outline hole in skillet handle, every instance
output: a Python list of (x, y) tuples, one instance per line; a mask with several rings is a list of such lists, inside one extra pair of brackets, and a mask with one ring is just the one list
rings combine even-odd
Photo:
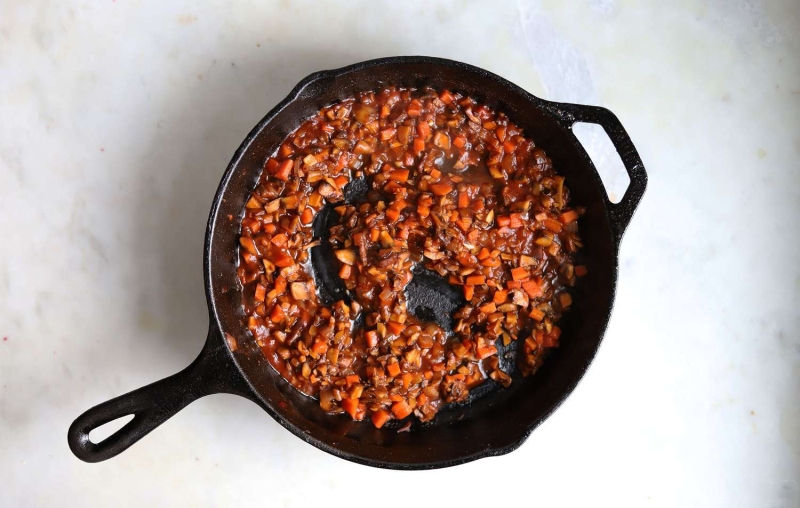
[(631, 181), (613, 143), (606, 133), (602, 126), (596, 124), (583, 122), (576, 122), (571, 129), (594, 163), (598, 173), (604, 185), (608, 199), (611, 203), (616, 204), (620, 202)]
[(132, 414), (125, 415), (101, 425), (90, 430), (89, 435), (89, 441), (94, 444), (100, 444), (121, 429), (135, 417), (135, 414), (131, 413)]
[[(435, 322), (448, 333), (452, 333), (453, 325), (452, 315), (458, 309), (466, 304), (462, 291), (448, 283), (446, 279), (437, 273), (418, 265), (413, 268), (413, 277), (406, 289), (409, 312), (424, 322)], [(329, 241), (329, 231), (337, 222), (337, 214), (334, 208), (339, 205), (328, 203), (316, 216), (312, 226), (315, 239), (321, 239), (321, 244), (311, 249), (311, 263), (312, 273), (322, 302), (327, 305), (343, 299), (348, 304), (353, 298), (338, 274), (338, 264)], [(344, 189), (344, 203), (355, 204), (366, 201), (370, 186), (365, 177), (351, 181)], [(356, 319), (356, 329), (363, 326), (363, 313)]]
[(631, 139), (617, 117), (610, 111), (602, 107), (565, 103), (554, 103), (548, 103), (552, 113), (563, 126), (569, 129), (579, 123), (595, 124), (601, 126), (617, 153), (629, 178), (629, 184), (618, 202), (614, 203), (609, 200), (609, 213), (615, 242), (618, 248), (622, 237), (646, 191), (648, 179), (643, 163)]
[[(124, 451), (192, 402), (202, 397), (215, 393), (228, 393), (240, 395), (252, 399), (250, 389), (240, 374), (231, 363), (229, 353), (218, 330), (212, 326), (204, 347), (198, 356), (188, 367), (173, 375), (99, 404), (87, 410), (74, 420), (67, 431), (67, 443), (74, 455), (85, 462), (94, 463), (109, 459)], [(96, 434), (97, 429), (104, 439), (100, 440)]]

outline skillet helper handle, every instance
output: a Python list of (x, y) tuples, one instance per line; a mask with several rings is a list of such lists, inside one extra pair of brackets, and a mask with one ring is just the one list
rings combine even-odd
[[(243, 395), (247, 392), (241, 385), (239, 374), (231, 365), (224, 347), (218, 337), (209, 336), (205, 346), (194, 362), (181, 372), (95, 406), (78, 417), (71, 425), (68, 432), (68, 443), (73, 453), (81, 460), (92, 463), (107, 460), (124, 451), (192, 402), (207, 395), (215, 393), (234, 393)], [(106, 423), (133, 414), (133, 419), (100, 443), (93, 443), (88, 436), (91, 431)]]
[(615, 115), (607, 109), (601, 107), (575, 104), (560, 103), (555, 106), (562, 112), (562, 117), (566, 122), (569, 129), (577, 122), (593, 123), (601, 126), (604, 130), (616, 149), (630, 178), (630, 183), (619, 203), (612, 203), (608, 202), (610, 214), (611, 224), (617, 243), (619, 243), (637, 208), (645, 192), (648, 179), (643, 163), (629, 136)]

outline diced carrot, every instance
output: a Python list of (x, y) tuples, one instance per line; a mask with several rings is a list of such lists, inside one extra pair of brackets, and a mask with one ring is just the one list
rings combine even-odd
[(306, 207), (302, 213), (300, 217), (300, 222), (305, 225), (311, 224), (313, 221), (314, 217), (314, 213), (312, 208), (308, 207)]
[(293, 167), (294, 163), (291, 159), (286, 159), (276, 168), (273, 174), (276, 178), (286, 181), (289, 179), (290, 174)]
[(398, 336), (401, 334), (405, 327), (404, 323), (399, 323), (395, 321), (390, 321), (385, 325), (391, 334)]
[(555, 339), (552, 335), (547, 334), (549, 335), (543, 335), (541, 345), (546, 348), (558, 347), (558, 342), (556, 337)]
[(422, 111), (422, 106), (420, 102), (416, 99), (412, 100), (407, 108), (407, 113), (409, 117), (419, 117)]
[(579, 217), (578, 213), (574, 210), (570, 210), (561, 214), (560, 219), (563, 224), (568, 224), (578, 219)]
[(410, 205), (409, 204), (405, 199), (400, 198), (395, 201), (391, 204), (391, 207), (399, 210), (403, 210)]
[(430, 126), (427, 122), (419, 122), (417, 125), (417, 131), (420, 137), (424, 139), (425, 139), (429, 136), (431, 131)]
[(438, 179), (441, 177), (442, 173), (438, 169), (432, 168), (429, 173), (432, 178), (434, 179)]
[(283, 294), (286, 290), (287, 286), (287, 282), (286, 278), (279, 274), (275, 279), (274, 285), (274, 289), (278, 295)]
[(496, 291), (493, 298), (493, 302), (496, 304), (500, 304), (505, 303), (508, 297), (508, 291), (504, 290), (500, 290)]
[(433, 141), (436, 146), (445, 150), (449, 149), (451, 145), (451, 141), (450, 138), (446, 132), (439, 130), (435, 133)]
[(317, 339), (319, 340), (316, 340), (311, 349), (315, 354), (320, 355), (324, 354), (328, 349), (328, 347), (327, 343), (323, 340)]
[(408, 389), (408, 388), (413, 377), (414, 376), (410, 373), (404, 373), (402, 376), (402, 384), (404, 389)]
[(556, 233), (560, 232), (562, 228), (562, 224), (559, 222), (555, 220), (551, 219), (548, 218), (543, 221), (545, 228), (555, 233)]
[(369, 330), (371, 331), (366, 332), (365, 337), (368, 347), (372, 348), (373, 347), (377, 346), (378, 342), (378, 335), (377, 331), (373, 330)]
[(578, 265), (574, 267), (574, 274), (581, 277), (584, 276), (588, 273), (588, 268), (584, 265)]
[(390, 172), (389, 177), (390, 180), (398, 182), (403, 183), (407, 181), (409, 177), (409, 170), (405, 169), (401, 170), (394, 170)]
[(501, 143), (505, 141), (506, 133), (506, 126), (498, 126), (495, 130), (496, 135), (498, 139)]
[(340, 269), (339, 272), (339, 277), (346, 280), (350, 278), (352, 274), (352, 269), (351, 265), (343, 264), (342, 264)]
[(402, 419), (408, 416), (412, 413), (412, 409), (406, 401), (402, 400), (394, 403), (391, 409), (393, 413), (397, 419)]
[(572, 303), (572, 299), (570, 294), (565, 292), (559, 295), (559, 301), (563, 309), (570, 307)]
[(470, 242), (475, 243), (480, 233), (481, 232), (477, 229), (473, 229), (467, 234), (467, 238)]
[(261, 203), (254, 197), (250, 197), (245, 206), (249, 209), (254, 209), (259, 208), (261, 207)]
[(463, 149), (466, 145), (466, 139), (467, 138), (462, 135), (460, 135), (453, 139), (452, 144), (458, 148)]
[(340, 189), (341, 189), (345, 186), (346, 186), (349, 181), (350, 180), (346, 177), (342, 175), (341, 175), (334, 178), (334, 181), (339, 188)]
[(503, 143), (503, 149), (506, 154), (510, 153), (515, 151), (516, 147), (516, 143), (515, 143), (510, 139), (509, 139), (504, 142)]
[(480, 265), (486, 267), (496, 267), (500, 266), (501, 263), (499, 259), (495, 258), (488, 258), (482, 261), (481, 260)]
[(400, 363), (389, 363), (386, 367), (387, 372), (391, 377), (395, 377), (399, 375), (401, 371), (399, 364)]
[(430, 214), (430, 208), (427, 206), (419, 205), (417, 208), (417, 212), (420, 216), (421, 217), (428, 217)]
[(511, 268), (511, 273), (513, 280), (518, 281), (526, 280), (530, 277), (527, 268), (521, 267), (517, 267), (512, 269)]
[(466, 232), (469, 231), (472, 222), (463, 218), (459, 217), (456, 221), (456, 223), (462, 231)]
[(482, 305), (484, 306), (479, 307), (479, 310), (485, 314), (491, 314), (495, 312), (496, 310), (496, 305), (493, 301), (489, 303)]
[(271, 234), (275, 232), (277, 229), (276, 225), (272, 223), (268, 223), (264, 225), (264, 231)]
[(271, 253), (271, 261), (277, 266), (282, 268), (292, 266), (294, 262), (291, 256), (282, 251), (275, 251)]
[(533, 319), (537, 321), (542, 321), (542, 320), (545, 316), (544, 312), (534, 307), (528, 315)]
[(400, 211), (395, 208), (389, 208), (385, 211), (385, 215), (392, 223), (396, 222), (399, 217), (400, 213)]
[(309, 196), (308, 201), (308, 205), (315, 208), (319, 208), (320, 207), (322, 203), (322, 199), (323, 199), (321, 195), (318, 191), (315, 191)]
[(262, 227), (262, 223), (259, 221), (254, 219), (245, 224), (245, 223), (244, 219), (242, 222), (243, 226), (247, 226), (253, 234), (258, 233)]
[(535, 282), (530, 280), (522, 283), (522, 287), (531, 298), (539, 297), (542, 293), (540, 286)]
[(254, 299), (259, 302), (263, 302), (265, 300), (266, 294), (266, 288), (265, 286), (261, 284), (257, 284), (255, 290)]
[(293, 153), (294, 153), (294, 150), (290, 143), (287, 142), (282, 145), (279, 154), (282, 157), (287, 157)]
[(424, 150), (425, 146), (425, 140), (419, 137), (415, 137), (413, 143), (413, 151), (416, 155), (420, 153)]
[(469, 206), (470, 198), (467, 192), (461, 191), (460, 193), (459, 191), (458, 202), (458, 208), (468, 208)]
[(490, 345), (483, 347), (478, 347), (476, 351), (476, 357), (479, 359), (483, 359), (487, 357), (491, 356), (497, 353), (497, 347)]
[(474, 294), (474, 286), (465, 285), (463, 290), (465, 299), (469, 301), (473, 298)]
[(374, 426), (379, 429), (383, 427), (385, 423), (389, 420), (390, 416), (389, 412), (383, 409), (376, 410), (378, 411), (373, 412), (371, 416), (371, 420)]
[(352, 374), (354, 375), (347, 375), (345, 378), (346, 384), (348, 388), (352, 385), (360, 382), (360, 379), (358, 375)]
[(487, 247), (483, 247), (479, 252), (476, 257), (480, 260), (484, 260), (488, 258), (489, 258), (490, 254), (491, 254)]
[(453, 101), (453, 97), (450, 91), (449, 90), (445, 90), (440, 93), (439, 99), (444, 103), (448, 105), (452, 105)]
[(485, 284), (485, 277), (482, 275), (471, 275), (466, 278), (466, 284), (471, 285), (480, 285)]
[(521, 214), (517, 213), (512, 213), (510, 216), (510, 222), (509, 227), (514, 228), (520, 228), (524, 226), (524, 222), (523, 222)]
[(558, 340), (560, 337), (561, 333), (561, 329), (557, 326), (554, 325), (551, 330), (550, 335), (554, 340)]
[(452, 191), (452, 185), (448, 182), (442, 182), (438, 183), (430, 184), (429, 188), (434, 195), (441, 196), (447, 195), (448, 193)]
[(386, 141), (390, 139), (395, 135), (396, 131), (396, 129), (392, 128), (387, 128), (385, 129), (380, 131), (380, 137), (382, 141)]
[(509, 216), (498, 216), (496, 219), (497, 224), (502, 227), (506, 227), (510, 226), (511, 222), (511, 217)]
[(342, 399), (341, 404), (342, 408), (352, 417), (350, 418), (356, 419), (356, 413), (358, 409), (358, 399), (352, 399), (348, 397)]
[(259, 253), (252, 238), (247, 236), (244, 236), (239, 239), (240, 244), (246, 251), (255, 256), (259, 254)]
[(345, 152), (342, 152), (339, 157), (336, 164), (336, 169), (339, 170), (343, 168), (348, 165), (349, 161), (348, 156)]
[(280, 305), (276, 304), (271, 311), (270, 318), (273, 323), (280, 323), (285, 317), (285, 313)]
[(513, 280), (511, 281), (507, 281), (506, 286), (509, 291), (514, 289), (518, 289), (522, 287), (522, 281)]
[(402, 401), (404, 397), (402, 395), (396, 394), (391, 394), (390, 396), (389, 394), (389, 399), (394, 402)]
[(428, 400), (427, 394), (426, 396), (425, 393), (420, 393), (417, 397), (417, 407), (422, 406), (426, 404)]

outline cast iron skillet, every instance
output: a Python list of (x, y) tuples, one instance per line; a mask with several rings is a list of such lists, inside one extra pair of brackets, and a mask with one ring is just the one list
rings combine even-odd
[[(464, 63), (429, 57), (393, 57), (364, 62), (335, 70), (318, 72), (307, 77), (253, 129), (236, 152), (221, 181), (211, 209), (205, 241), (204, 276), (210, 323), (207, 341), (198, 358), (182, 372), (94, 407), (77, 418), (68, 431), (68, 445), (79, 459), (94, 463), (116, 456), (194, 400), (213, 393), (232, 393), (251, 399), (297, 437), (337, 457), (372, 466), (397, 469), (427, 469), (451, 466), (515, 450), (571, 393), (595, 356), (606, 328), (614, 301), (620, 239), (644, 193), (647, 179), (643, 164), (623, 127), (610, 111), (598, 107), (550, 102), (538, 98), (497, 75)], [(584, 244), (582, 262), (588, 266), (588, 274), (575, 289), (573, 307), (562, 321), (562, 342), (534, 377), (522, 378), (517, 371), (510, 389), (500, 389), (491, 382), (466, 404), (447, 407), (429, 424), (414, 423), (410, 432), (398, 433), (396, 424), (377, 430), (368, 422), (351, 422), (347, 417), (326, 415), (315, 400), (305, 397), (283, 380), (267, 362), (244, 325), (240, 289), (236, 276), (238, 236), (246, 198), (256, 183), (266, 159), (299, 124), (324, 106), (366, 90), (376, 89), (390, 85), (457, 90), (504, 112), (551, 157), (557, 170), (565, 176), (574, 202), (588, 209), (579, 223)], [(594, 165), (570, 129), (577, 121), (601, 124), (615, 146), (632, 181), (619, 204), (610, 203)], [(89, 440), (89, 430), (132, 413), (135, 418), (97, 445)]]

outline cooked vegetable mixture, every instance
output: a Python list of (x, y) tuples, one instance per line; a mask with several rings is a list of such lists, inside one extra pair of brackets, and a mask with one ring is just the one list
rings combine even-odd
[[(488, 377), (507, 387), (512, 378), (498, 366), (498, 346), (522, 340), (517, 366), (525, 376), (534, 373), (542, 363), (547, 349), (559, 346), (560, 329), (555, 323), (573, 302), (567, 290), (587, 268), (574, 265), (574, 255), (581, 245), (576, 221), (584, 210), (569, 206), (569, 192), (544, 152), (505, 116), (449, 90), (391, 88), (363, 94), (323, 109), (294, 132), (266, 162), (264, 172), (246, 204), (242, 227), (238, 275), (243, 286), (243, 303), (248, 326), (269, 362), (298, 389), (319, 399), (320, 406), (329, 413), (345, 413), (357, 421), (368, 417), (378, 429), (391, 420), (415, 415), (422, 421), (430, 420), (445, 403), (461, 401)], [(417, 265), (434, 271), (463, 293), (466, 304), (454, 313), (452, 333), (410, 314), (405, 290)], [(314, 235), (312, 224), (325, 205), (334, 206), (335, 222), (328, 235), (348, 297), (326, 305), (317, 291), (310, 267), (310, 250), (324, 241)], [(345, 187), (354, 180), (365, 181), (369, 188), (362, 200), (346, 202)]]

